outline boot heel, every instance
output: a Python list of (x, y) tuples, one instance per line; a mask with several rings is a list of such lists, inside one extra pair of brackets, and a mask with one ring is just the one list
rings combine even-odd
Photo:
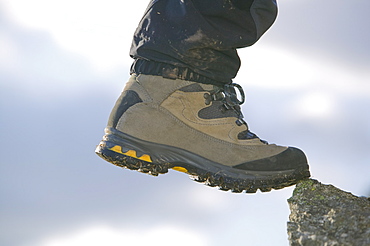
[(168, 164), (159, 164), (153, 163), (151, 157), (147, 154), (143, 154), (138, 156), (137, 151), (133, 149), (129, 149), (108, 141), (102, 140), (96, 148), (95, 152), (102, 158), (107, 161), (115, 165), (120, 167), (125, 168), (132, 170), (136, 170), (140, 172), (149, 174), (154, 176), (158, 176), (160, 174), (164, 174), (168, 172)]

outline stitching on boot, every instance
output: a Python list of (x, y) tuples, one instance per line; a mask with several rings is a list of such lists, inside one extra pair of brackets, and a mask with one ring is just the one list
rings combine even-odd
[[(168, 98), (174, 98), (179, 100), (183, 106), (183, 111), (182, 109), (181, 115), (190, 122), (191, 122), (198, 125), (225, 125), (234, 124), (234, 120), (231, 122), (224, 122), (227, 120), (224, 118), (204, 119), (199, 117), (197, 113), (194, 113), (194, 110), (191, 106), (190, 108), (186, 106), (187, 105), (183, 102), (185, 101), (181, 96), (181, 95), (185, 95), (186, 93), (180, 91), (176, 91), (176, 92), (169, 96)], [(189, 118), (184, 112), (186, 110), (191, 110), (194, 117), (199, 121), (195, 121)], [(174, 94), (178, 94), (179, 96), (174, 95)], [(211, 120), (215, 121), (216, 122), (211, 122)], [(161, 105), (163, 108), (162, 104)]]
[(139, 75), (135, 77), (135, 82), (137, 85), (141, 90), (140, 93), (141, 91), (144, 95), (145, 94), (146, 99), (150, 99), (148, 100), (142, 100), (145, 101), (153, 101), (153, 99), (150, 95), (146, 89), (140, 82), (138, 79), (140, 75)]
[(187, 125), (183, 122), (180, 120), (169, 111), (166, 109), (162, 107), (152, 107), (164, 113), (174, 120), (180, 125), (197, 134), (199, 134), (203, 137), (211, 141), (218, 143), (223, 144), (230, 147), (235, 148), (243, 149), (256, 150), (257, 148), (256, 146), (246, 145), (240, 145), (228, 142), (211, 136), (202, 132)]

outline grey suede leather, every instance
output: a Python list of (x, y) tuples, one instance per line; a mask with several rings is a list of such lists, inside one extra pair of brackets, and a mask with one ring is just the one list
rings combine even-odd
[[(288, 147), (264, 144), (258, 138), (245, 140), (238, 140), (237, 135), (242, 131), (247, 130), (247, 125), (238, 126), (235, 122), (237, 117), (230, 117), (211, 119), (203, 119), (198, 116), (198, 111), (210, 105), (205, 105), (204, 92), (185, 92), (178, 90), (195, 82), (167, 79), (159, 76), (145, 75), (133, 75), (126, 84), (125, 90), (131, 90), (136, 91), (143, 102), (138, 103), (129, 108), (120, 118), (116, 126), (117, 130), (146, 141), (172, 146), (190, 151), (212, 161), (229, 166), (233, 166), (252, 161), (274, 156), (285, 151)], [(212, 88), (210, 86), (201, 84), (202, 87), (207, 90)]]

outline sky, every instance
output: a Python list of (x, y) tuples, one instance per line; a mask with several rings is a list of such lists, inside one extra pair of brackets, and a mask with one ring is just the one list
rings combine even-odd
[[(71, 0), (0, 0), (0, 136), (1, 140), (0, 187), (0, 245), (14, 246), (135, 245), (196, 245), (205, 246), (234, 245), (289, 245), (286, 229), (289, 213), (287, 200), (292, 194), (294, 187), (268, 193), (238, 194), (220, 191), (192, 181), (184, 174), (172, 171), (168, 174), (157, 177), (122, 169), (105, 162), (95, 155), (94, 150), (100, 140), (111, 109), (129, 76), (129, 68), (132, 61), (128, 55), (132, 35), (148, 3), (146, 0), (129, 1), (107, 0), (103, 1)], [(243, 64), (234, 82), (243, 85), (247, 99), (242, 111), (252, 131), (272, 143), (302, 148), (308, 156), (312, 178), (360, 196), (370, 196), (370, 117), (368, 109), (370, 105), (370, 34), (368, 30), (370, 1), (366, 0), (287, 0), (279, 2), (279, 16), (272, 28), (254, 46), (238, 50)]]

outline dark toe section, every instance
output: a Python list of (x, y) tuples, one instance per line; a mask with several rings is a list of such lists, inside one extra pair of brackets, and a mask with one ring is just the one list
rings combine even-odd
[(298, 148), (290, 147), (289, 148), (277, 155), (266, 158), (253, 161), (247, 162), (234, 166), (234, 168), (251, 171), (279, 171), (290, 170), (300, 168), (307, 165), (307, 160), (305, 155), (303, 151)]

